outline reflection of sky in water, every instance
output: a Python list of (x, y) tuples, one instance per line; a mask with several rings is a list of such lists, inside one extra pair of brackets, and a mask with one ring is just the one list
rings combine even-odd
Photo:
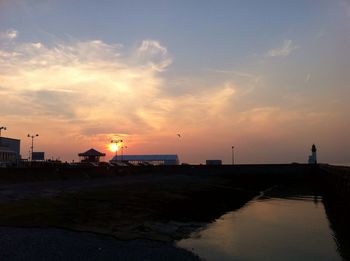
[(302, 197), (302, 200), (296, 198), (288, 199), (275, 199), (258, 200), (250, 202), (247, 206), (237, 211), (228, 213), (196, 234), (191, 238), (178, 242), (178, 246), (190, 249), (203, 258), (207, 260), (328, 260), (342, 260), (336, 251), (336, 246), (332, 237), (332, 233), (330, 229), (327, 221), (323, 204), (318, 204), (315, 198)]

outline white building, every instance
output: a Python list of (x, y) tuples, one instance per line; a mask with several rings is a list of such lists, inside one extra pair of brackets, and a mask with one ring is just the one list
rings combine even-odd
[(16, 139), (1, 137), (0, 138), (0, 163), (3, 167), (4, 164), (5, 166), (12, 165), (17, 165), (20, 159), (20, 140)]
[(315, 145), (314, 144), (312, 145), (311, 154), (308, 159), (308, 163), (311, 164), (317, 164), (317, 157), (316, 152), (317, 150)]
[(178, 156), (174, 154), (172, 155), (167, 155), (161, 154), (163, 155), (121, 155), (113, 157), (113, 159), (109, 162), (114, 163), (122, 162), (129, 163), (135, 165), (179, 165), (179, 160)]

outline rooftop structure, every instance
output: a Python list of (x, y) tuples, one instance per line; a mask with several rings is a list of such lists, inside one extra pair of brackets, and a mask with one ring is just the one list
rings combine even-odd
[(78, 154), (79, 157), (82, 157), (81, 163), (82, 162), (96, 163), (100, 161), (100, 157), (104, 157), (105, 155), (105, 153), (102, 153), (92, 148), (85, 152), (81, 153)]
[(175, 154), (168, 155), (166, 154), (159, 154), (157, 155), (128, 155), (116, 156), (111, 160), (112, 164), (114, 162), (125, 162), (130, 163), (134, 165), (179, 165), (179, 159), (177, 155)]

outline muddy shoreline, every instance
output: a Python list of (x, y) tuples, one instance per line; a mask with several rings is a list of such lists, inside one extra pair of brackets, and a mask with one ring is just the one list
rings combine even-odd
[[(31, 175), (23, 183), (18, 177), (13, 177), (13, 182), (0, 182), (0, 227), (11, 229), (15, 228), (28, 229), (41, 229), (49, 231), (54, 228), (83, 233), (89, 232), (109, 236), (117, 241), (135, 242), (139, 240), (145, 240), (151, 242), (161, 242), (168, 246), (174, 247), (174, 242), (189, 237), (193, 232), (218, 218), (227, 212), (239, 209), (265, 189), (280, 184), (288, 184), (292, 182), (306, 182), (314, 180), (314, 169), (301, 165), (277, 165), (273, 166), (238, 166), (234, 168), (225, 166), (218, 168), (198, 166), (194, 168), (186, 166), (182, 168), (144, 168), (111, 175), (102, 176), (90, 170), (93, 175), (85, 175), (79, 178), (74, 177), (45, 180), (41, 178), (51, 175), (46, 173), (35, 176)], [(191, 260), (196, 260), (196, 256), (191, 256)], [(7, 179), (5, 174), (0, 179)], [(16, 234), (10, 234), (17, 238)]]
[[(111, 186), (104, 182), (101, 186), (93, 187), (89, 186), (77, 188), (71, 192), (63, 190), (50, 195), (42, 195), (38, 186), (32, 188), (37, 190), (37, 198), (35, 190), (29, 198), (0, 202), (0, 213), (0, 225), (4, 226), (27, 227), (54, 227), (107, 234), (123, 240), (128, 239), (137, 239), (141, 238), (171, 242), (188, 236), (192, 231), (206, 223), (210, 222), (227, 212), (239, 208), (260, 192), (266, 186), (245, 186), (226, 176), (200, 176), (160, 174), (144, 175), (121, 176), (110, 180)], [(7, 197), (11, 191), (11, 187), (7, 186)], [(97, 180), (90, 180), (91, 184), (100, 182)], [(45, 188), (45, 182), (40, 185)]]

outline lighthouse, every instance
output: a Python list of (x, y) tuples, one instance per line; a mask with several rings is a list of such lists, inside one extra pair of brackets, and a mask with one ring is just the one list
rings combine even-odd
[(316, 152), (317, 150), (315, 144), (313, 144), (311, 150), (311, 155), (309, 156), (308, 163), (311, 164), (317, 164), (317, 157)]

